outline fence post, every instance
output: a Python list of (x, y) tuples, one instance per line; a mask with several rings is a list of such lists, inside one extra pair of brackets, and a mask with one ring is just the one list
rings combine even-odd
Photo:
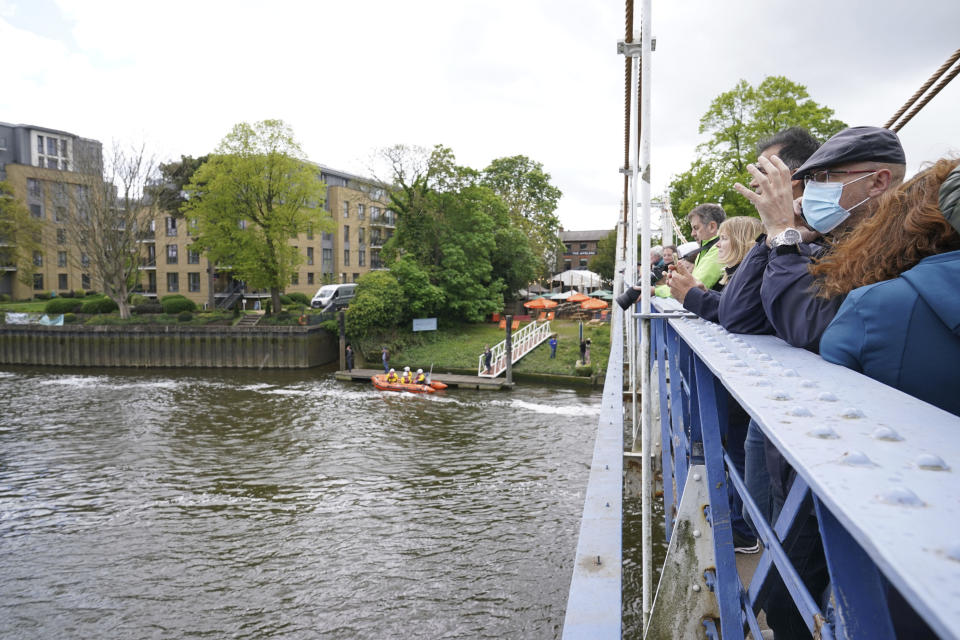
[(506, 315), (506, 337), (505, 341), (506, 369), (506, 381), (508, 385), (512, 384), (512, 315)]

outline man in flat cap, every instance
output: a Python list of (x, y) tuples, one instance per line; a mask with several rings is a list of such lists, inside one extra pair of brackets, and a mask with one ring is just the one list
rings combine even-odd
[[(766, 236), (754, 250), (766, 254), (767, 260), (760, 291), (764, 311), (777, 336), (794, 346), (817, 351), (820, 337), (836, 313), (843, 300), (816, 298), (809, 267), (811, 261), (824, 255), (830, 249), (824, 238), (845, 231), (872, 213), (881, 194), (901, 183), (905, 174), (905, 156), (897, 135), (890, 130), (877, 127), (852, 127), (839, 132), (827, 141), (793, 173), (777, 156), (758, 158), (758, 165), (747, 165), (757, 187), (756, 192), (738, 183), (735, 188), (755, 205), (765, 228)], [(802, 199), (795, 206), (792, 180), (802, 180), (806, 183)]]

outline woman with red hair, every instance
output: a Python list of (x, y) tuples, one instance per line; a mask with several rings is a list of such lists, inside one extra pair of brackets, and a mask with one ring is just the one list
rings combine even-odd
[(821, 340), (820, 353), (824, 359), (855, 370), (960, 416), (960, 312), (960, 159), (942, 159), (901, 186), (884, 194), (875, 214), (839, 240), (837, 248), (811, 270), (819, 280), (821, 297), (847, 296)]

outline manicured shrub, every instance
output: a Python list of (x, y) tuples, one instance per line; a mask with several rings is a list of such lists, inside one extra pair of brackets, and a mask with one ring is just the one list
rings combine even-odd
[(83, 290), (75, 290), (73, 293), (75, 298), (82, 298), (86, 295)]
[(85, 314), (100, 314), (111, 313), (117, 310), (118, 308), (117, 304), (111, 299), (106, 297), (100, 297), (85, 301), (81, 308), (81, 312)]
[(298, 292), (294, 292), (294, 293), (287, 294), (291, 301), (298, 303), (305, 306), (309, 306), (310, 300), (305, 294)]
[(86, 297), (90, 297), (97, 296), (98, 292), (94, 290), (87, 290), (84, 295)]
[(193, 320), (193, 314), (189, 311), (184, 310), (180, 312), (177, 317), (179, 322), (184, 323), (189, 322)]
[(83, 305), (83, 303), (73, 298), (55, 298), (48, 301), (44, 307), (44, 312), (48, 314), (53, 314), (74, 313), (78, 312)]
[(196, 304), (191, 300), (180, 295), (165, 296), (161, 301), (163, 312), (172, 315), (185, 311), (192, 312), (196, 310)]
[(136, 293), (132, 293), (129, 297), (130, 304), (136, 306), (150, 301), (150, 299), (145, 296), (141, 294)]
[(71, 291), (64, 291), (60, 293), (59, 292), (59, 297), (64, 298), (74, 298), (76, 297), (75, 292)]
[(154, 314), (160, 314), (164, 312), (163, 306), (159, 303), (149, 301), (137, 305), (132, 308), (132, 313), (137, 315)]
[(75, 323), (79, 320), (75, 313), (64, 313), (64, 324), (70, 324)]
[(6, 302), (10, 302), (11, 296), (8, 294), (0, 294), (0, 303)]
[(279, 297), (280, 303), (283, 305), (289, 305), (293, 303), (292, 297), (286, 294), (281, 294)]
[(49, 300), (54, 296), (53, 292), (41, 292), (34, 295), (35, 298), (39, 300)]

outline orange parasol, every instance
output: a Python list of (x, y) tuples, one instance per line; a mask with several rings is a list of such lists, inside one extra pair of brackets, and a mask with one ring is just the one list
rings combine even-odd
[(608, 307), (608, 303), (606, 301), (596, 298), (588, 298), (581, 303), (581, 308), (587, 310), (599, 310), (604, 309)]
[(523, 304), (528, 309), (549, 309), (558, 306), (558, 302), (542, 297), (530, 301)]
[(578, 292), (567, 298), (567, 302), (582, 302), (590, 299), (590, 297), (584, 294)]

